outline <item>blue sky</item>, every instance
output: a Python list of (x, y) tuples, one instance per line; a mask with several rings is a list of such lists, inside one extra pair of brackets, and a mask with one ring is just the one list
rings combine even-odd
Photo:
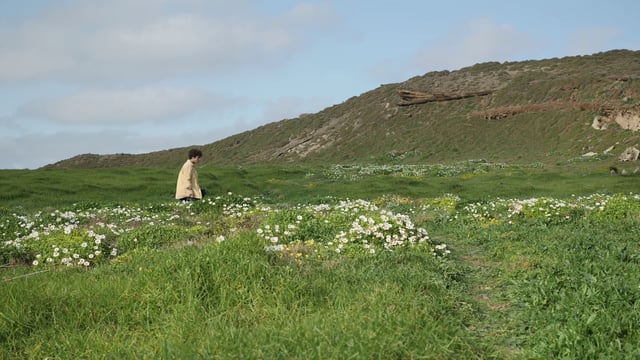
[(265, 124), (319, 111), (387, 83), (396, 83), (432, 71), (453, 70), (487, 61), (521, 61), (590, 54), (613, 49), (640, 50), (640, 3), (636, 0), (582, 1), (425, 1), (337, 0), (333, 1), (169, 0), (0, 0), (0, 169), (39, 167), (80, 154), (144, 153), (178, 147), (207, 144)]

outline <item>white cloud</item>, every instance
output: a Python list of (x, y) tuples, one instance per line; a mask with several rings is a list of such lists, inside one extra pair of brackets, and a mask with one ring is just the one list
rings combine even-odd
[(228, 108), (239, 100), (213, 94), (205, 90), (188, 88), (150, 87), (144, 87), (130, 90), (105, 90), (99, 91), (93, 90), (69, 95), (52, 99), (34, 101), (22, 107), (18, 114), (49, 119), (61, 123), (90, 124), (98, 123), (105, 124), (140, 122), (177, 118), (203, 110), (215, 108)]
[(488, 18), (479, 18), (460, 26), (461, 31), (452, 31), (439, 42), (419, 54), (415, 62), (423, 70), (440, 70), (447, 69), (452, 70), (482, 62), (491, 61), (502, 61), (511, 60), (524, 54), (535, 53), (541, 43), (529, 34), (519, 31), (509, 24), (499, 24)]
[[(44, 46), (37, 45), (30, 48), (19, 46), (3, 51), (0, 61), (0, 82), (5, 81), (16, 81), (44, 77), (50, 74), (68, 69), (73, 66), (73, 60), (68, 55), (58, 51), (51, 51)], [(0, 38), (0, 42), (6, 42), (3, 38), (8, 36), (1, 33)]]
[(135, 81), (201, 73), (220, 73), (232, 68), (254, 64), (269, 63), (289, 55), (304, 43), (300, 34), (307, 28), (329, 23), (332, 18), (330, 8), (308, 4), (299, 5), (276, 17), (259, 16), (249, 8), (250, 2), (235, 6), (216, 2), (220, 6), (209, 12), (198, 12), (199, 7), (206, 6), (196, 1), (184, 3), (172, 0), (92, 1), (71, 0), (35, 18), (0, 27), (0, 43), (3, 47), (3, 55), (0, 59), (0, 81), (56, 79), (87, 81), (107, 81), (111, 79)]

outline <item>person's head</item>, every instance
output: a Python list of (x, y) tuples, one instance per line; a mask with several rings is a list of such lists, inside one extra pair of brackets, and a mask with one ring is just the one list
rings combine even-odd
[(198, 162), (202, 156), (202, 151), (198, 149), (194, 148), (192, 149), (190, 149), (188, 155), (188, 159), (195, 163), (196, 162)]

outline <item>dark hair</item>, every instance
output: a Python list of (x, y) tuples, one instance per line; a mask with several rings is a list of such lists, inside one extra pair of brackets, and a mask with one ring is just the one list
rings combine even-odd
[(202, 151), (194, 148), (195, 149), (190, 149), (188, 154), (188, 158), (191, 159), (197, 157), (202, 157)]

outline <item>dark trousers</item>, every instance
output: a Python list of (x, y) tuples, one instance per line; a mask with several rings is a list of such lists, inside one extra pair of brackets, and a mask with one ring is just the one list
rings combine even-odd
[[(179, 200), (179, 201), (186, 202), (196, 201), (200, 199), (193, 197), (185, 197), (180, 199)], [(202, 197), (204, 198), (206, 196), (206, 192), (205, 189), (201, 189)]]

